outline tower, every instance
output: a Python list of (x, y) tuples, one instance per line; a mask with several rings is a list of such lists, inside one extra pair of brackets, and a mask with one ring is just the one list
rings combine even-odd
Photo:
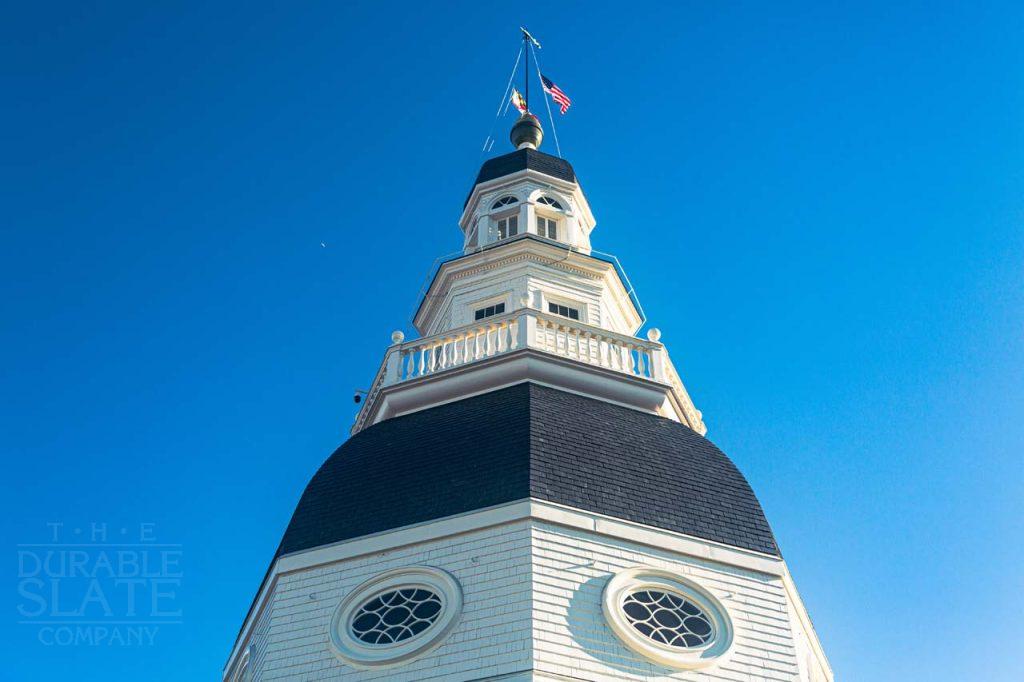
[(539, 120), (526, 112), (511, 129), (512, 151), (484, 162), (461, 211), (463, 253), (440, 264), (413, 318), (417, 339), (395, 332), (347, 439), (316, 472), (300, 500), (223, 670), (225, 680), (770, 680), (831, 681), (832, 673), (766, 519), (749, 485), (727, 456), (704, 437), (706, 429), (656, 328), (638, 337), (646, 319), (618, 261), (590, 247), (596, 220), (570, 162), (539, 150), (544, 136)]

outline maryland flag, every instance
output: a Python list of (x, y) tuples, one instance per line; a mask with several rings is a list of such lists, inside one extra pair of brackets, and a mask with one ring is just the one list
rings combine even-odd
[(527, 113), (527, 108), (526, 101), (517, 89), (513, 88), (511, 93), (510, 102), (522, 113)]

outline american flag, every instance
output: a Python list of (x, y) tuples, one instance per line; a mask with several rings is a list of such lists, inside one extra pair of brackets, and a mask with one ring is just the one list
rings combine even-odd
[(544, 91), (551, 95), (553, 101), (560, 106), (560, 113), (564, 115), (570, 106), (571, 102), (570, 98), (556, 85), (551, 80), (542, 74), (541, 78)]

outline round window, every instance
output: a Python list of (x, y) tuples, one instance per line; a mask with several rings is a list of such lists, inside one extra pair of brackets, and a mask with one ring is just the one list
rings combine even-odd
[(354, 637), (368, 644), (390, 644), (404, 641), (423, 632), (436, 622), (441, 613), (442, 605), (441, 598), (429, 589), (413, 587), (408, 589), (392, 590), (372, 598), (356, 610), (350, 627)]
[(733, 637), (732, 625), (724, 608), (712, 594), (681, 575), (660, 569), (641, 567), (622, 571), (610, 580), (604, 591), (603, 608), (608, 624), (623, 643), (633, 651), (666, 666), (683, 669), (699, 668), (709, 665), (722, 657), (730, 648)]
[(369, 668), (405, 662), (424, 654), (439, 645), (455, 626), (462, 609), (462, 591), (454, 577), (442, 570), (429, 567), (411, 567), (385, 572), (356, 587), (342, 601), (334, 615), (331, 626), (331, 642), (336, 655), (348, 664), (361, 668)]

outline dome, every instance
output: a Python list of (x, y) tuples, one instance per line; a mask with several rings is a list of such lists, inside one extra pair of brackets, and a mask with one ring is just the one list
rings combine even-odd
[(524, 148), (486, 160), (483, 164), (464, 203), (464, 207), (468, 203), (474, 189), (480, 184), (525, 170), (533, 170), (567, 182), (578, 182), (573, 168), (569, 162), (564, 159), (534, 149)]
[(525, 383), (383, 421), (359, 432), (329, 456), (304, 491), (277, 552), (277, 556), (527, 498), (533, 498), (775, 556), (780, 554), (767, 520), (747, 481), (725, 454), (705, 438), (676, 421), (540, 385)]

